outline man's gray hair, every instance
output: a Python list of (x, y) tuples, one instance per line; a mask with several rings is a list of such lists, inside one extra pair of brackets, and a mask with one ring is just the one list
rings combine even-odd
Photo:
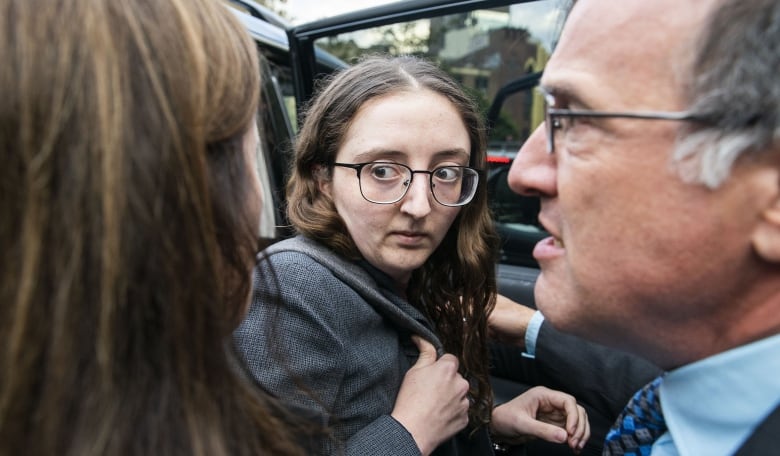
[(693, 78), (691, 82), (691, 111), (705, 115), (707, 122), (693, 124), (679, 141), (674, 159), (686, 180), (703, 184), (714, 189), (726, 180), (735, 161), (742, 155), (770, 150), (780, 139), (780, 0), (725, 0), (713, 14), (699, 44), (693, 63)]

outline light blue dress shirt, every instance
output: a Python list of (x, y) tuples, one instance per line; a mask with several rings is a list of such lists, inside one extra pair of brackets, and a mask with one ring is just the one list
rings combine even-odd
[(780, 403), (780, 334), (703, 359), (669, 372), (660, 387), (660, 398), (663, 412), (669, 431), (656, 441), (651, 454), (655, 456), (671, 456), (730, 455), (736, 452), (753, 431)]
[(528, 323), (525, 334), (525, 348), (522, 354), (525, 357), (535, 359), (536, 342), (542, 324), (544, 320), (544, 316), (538, 311), (536, 311)]

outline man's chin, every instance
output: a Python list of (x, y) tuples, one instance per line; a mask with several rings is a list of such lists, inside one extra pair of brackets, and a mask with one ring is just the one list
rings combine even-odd
[(552, 274), (543, 272), (537, 280), (534, 291), (536, 307), (544, 316), (556, 329), (568, 332), (577, 331), (580, 320), (577, 316), (581, 313), (579, 307), (582, 300), (578, 298), (573, 297), (571, 293), (565, 293), (571, 288), (560, 282)]

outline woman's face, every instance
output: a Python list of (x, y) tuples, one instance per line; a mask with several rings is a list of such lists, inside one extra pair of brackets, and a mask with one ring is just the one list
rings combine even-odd
[[(333, 167), (331, 181), (320, 181), (320, 190), (331, 197), (340, 216), (360, 252), (368, 262), (393, 278), (401, 291), (405, 289), (412, 272), (423, 264), (439, 245), (461, 209), (440, 205), (431, 195), (429, 174), (415, 174), (406, 194), (400, 201), (390, 204), (375, 204), (362, 197), (356, 170), (344, 167)], [(394, 93), (370, 100), (359, 109), (352, 121), (335, 158), (335, 162), (352, 164), (379, 161), (401, 163), (415, 170), (432, 170), (437, 167), (448, 165), (469, 166), (470, 139), (466, 128), (457, 110), (447, 98), (429, 90), (421, 89)]]
[(257, 149), (259, 141), (259, 134), (257, 125), (253, 119), (252, 124), (243, 139), (243, 150), (247, 164), (247, 169), (250, 171), (245, 200), (247, 207), (247, 213), (252, 224), (252, 233), (260, 234), (260, 220), (262, 212), (262, 188), (258, 171), (257, 154)]
[[(241, 196), (246, 208), (247, 221), (251, 224), (250, 228), (253, 235), (257, 236), (260, 229), (260, 219), (262, 215), (262, 192), (257, 160), (257, 149), (259, 141), (259, 134), (257, 126), (253, 119), (252, 124), (243, 138), (242, 144), (243, 144), (242, 150), (248, 172), (248, 177), (245, 195)], [(241, 314), (242, 319), (248, 310), (251, 303), (252, 288), (250, 285), (245, 306)], [(251, 276), (255, 263), (254, 254), (251, 258), (247, 258), (248, 273), (251, 282)]]

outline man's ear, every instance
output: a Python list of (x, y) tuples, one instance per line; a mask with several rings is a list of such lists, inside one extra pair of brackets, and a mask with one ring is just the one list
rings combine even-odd
[(318, 189), (321, 193), (332, 199), (331, 196), (331, 187), (332, 181), (329, 169), (322, 165), (314, 165), (312, 171), (313, 176), (317, 183)]
[(773, 263), (780, 264), (780, 195), (776, 195), (774, 201), (762, 211), (761, 218), (753, 234), (752, 241), (753, 247), (760, 257), (769, 262)]

